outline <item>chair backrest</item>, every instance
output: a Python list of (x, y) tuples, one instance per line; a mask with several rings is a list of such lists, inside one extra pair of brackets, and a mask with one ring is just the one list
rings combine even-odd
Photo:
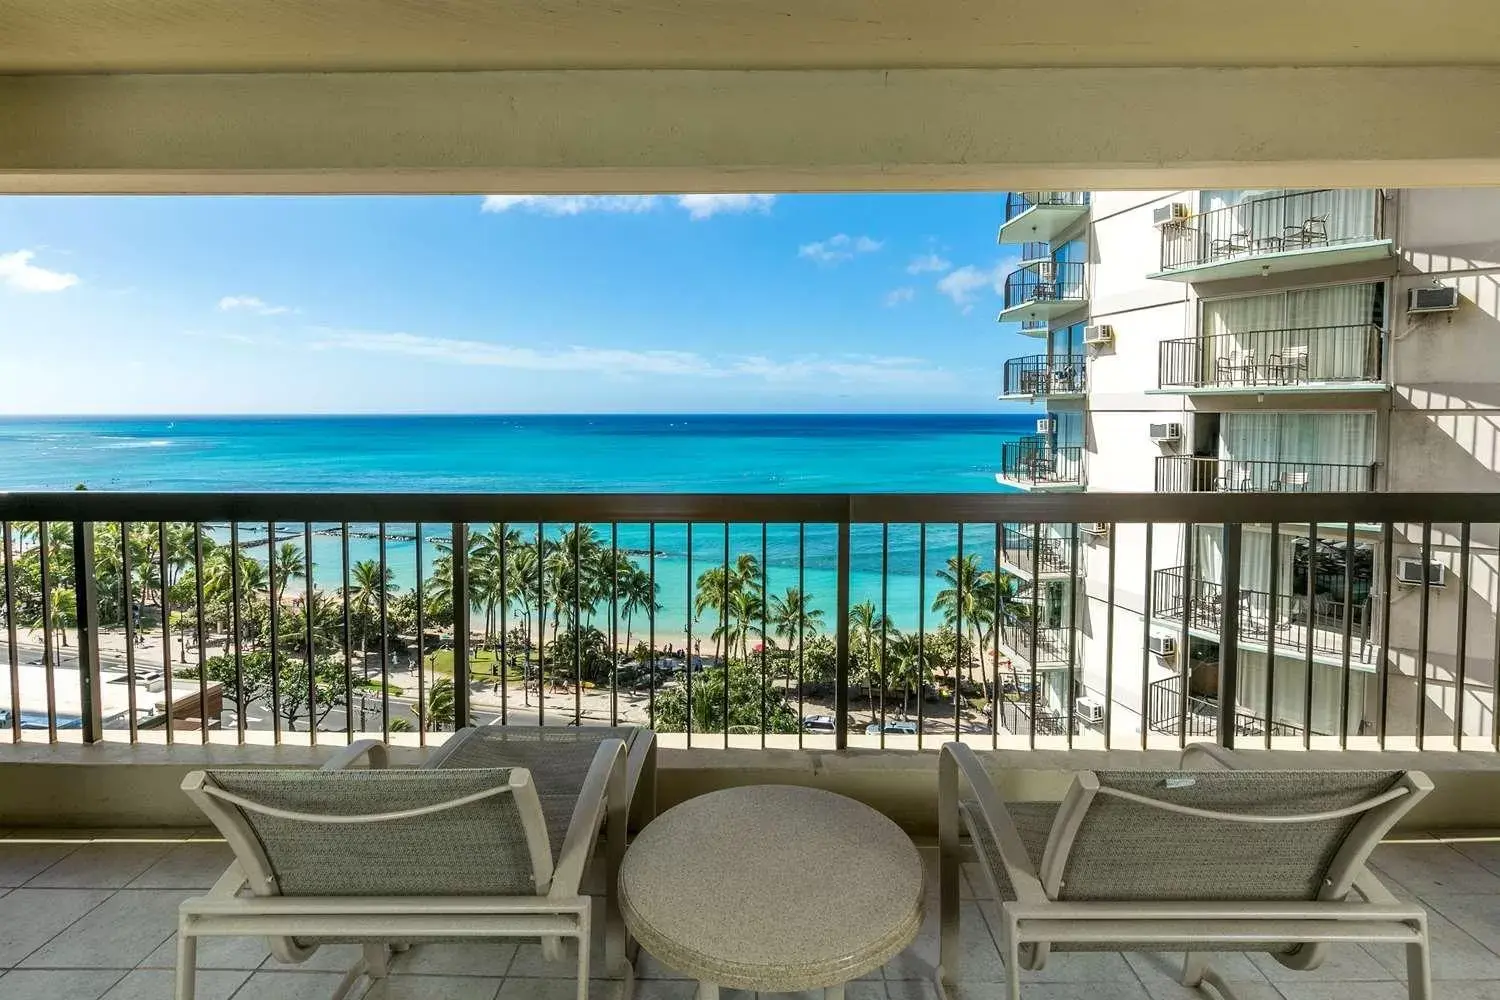
[(553, 863), (537, 792), (526, 769), (420, 770), (391, 769), (323, 771), (292, 769), (194, 771), (185, 778), (183, 788), (226, 837), (256, 895), (305, 896), (530, 896), (548, 892)]
[(1049, 897), (1074, 901), (1308, 901), (1344, 898), (1379, 839), (1432, 787), (1418, 771), (1209, 771), (1197, 772), (1085, 772), (1078, 775), (1056, 818), (1039, 873)]
[(1299, 470), (1297, 471), (1283, 471), (1280, 477), (1282, 484), (1290, 486), (1305, 486), (1309, 481), (1310, 475), (1307, 470)]

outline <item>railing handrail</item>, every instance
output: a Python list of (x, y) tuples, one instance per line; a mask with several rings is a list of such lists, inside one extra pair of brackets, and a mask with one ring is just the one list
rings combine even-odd
[[(1160, 268), (1164, 271), (1203, 265), (1214, 261), (1251, 258), (1262, 255), (1312, 247), (1325, 247), (1380, 238), (1384, 230), (1384, 199), (1382, 189), (1352, 189), (1371, 192), (1370, 213), (1358, 217), (1357, 231), (1334, 233), (1327, 228), (1332, 211), (1306, 216), (1301, 223), (1270, 223), (1270, 229), (1258, 233), (1251, 224), (1257, 214), (1264, 214), (1274, 202), (1293, 204), (1298, 200), (1312, 201), (1320, 196), (1343, 194), (1340, 189), (1290, 189), (1278, 194), (1260, 196), (1205, 211), (1197, 211), (1180, 225), (1163, 227), (1160, 236)], [(1312, 231), (1307, 224), (1315, 220), (1322, 222), (1322, 229)], [(1347, 223), (1351, 217), (1346, 215), (1339, 220)], [(1241, 236), (1249, 241), (1234, 239)]]
[(1051, 197), (1030, 198), (1021, 192), (1011, 192), (1007, 194), (1006, 205), (1006, 221), (1010, 221), (1029, 209), (1039, 206), (1061, 206), (1084, 207), (1090, 203), (1090, 191), (1050, 191), (1043, 194)]
[(1315, 462), (1293, 459), (1249, 459), (1234, 457), (1202, 456), (1193, 455), (1166, 455), (1157, 457), (1158, 463), (1182, 463), (1189, 462), (1237, 465), (1317, 469), (1320, 468), (1373, 470), (1378, 466), (1378, 462), (1331, 463), (1327, 462)]
[(705, 494), (586, 493), (211, 493), (65, 491), (0, 493), (0, 520), (71, 522), (197, 521), (430, 522), (647, 522), (892, 523), (1217, 523), (1382, 523), (1494, 522), (1500, 493), (1454, 492), (1310, 492), (1287, 494), (1192, 493), (1123, 493), (1039, 494), (989, 492), (959, 493), (727, 493)]
[(1292, 334), (1297, 333), (1352, 329), (1366, 329), (1383, 335), (1386, 329), (1383, 325), (1373, 322), (1359, 322), (1361, 323), (1331, 324), (1312, 326), (1277, 326), (1214, 334), (1199, 334), (1195, 336), (1163, 339), (1160, 343), (1173, 344), (1194, 344), (1214, 340), (1244, 338), (1261, 334), (1276, 333)]

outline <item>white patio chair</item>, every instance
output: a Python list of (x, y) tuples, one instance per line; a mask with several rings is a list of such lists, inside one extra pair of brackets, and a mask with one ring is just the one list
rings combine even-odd
[[(353, 744), (320, 770), (195, 770), (184, 779), (183, 788), (225, 837), (236, 859), (206, 895), (184, 901), (179, 908), (176, 998), (193, 1000), (199, 936), (266, 936), (273, 955), (283, 962), (304, 962), (322, 943), (358, 943), (364, 956), (342, 979), (333, 997), (344, 998), (362, 978), (379, 979), (387, 975), (389, 953), (420, 941), (540, 937), (546, 954), (559, 955), (563, 938), (577, 940), (577, 998), (587, 1000), (591, 903), (579, 886), (611, 804), (626, 802), (625, 744), (610, 738), (598, 744), (560, 844), (549, 836), (543, 796), (526, 768), (440, 769), (386, 769), (386, 746), (373, 740)], [(623, 850), (623, 833), (610, 837), (608, 880), (613, 884)], [(629, 997), (634, 979), (628, 963), (623, 963), (623, 994)], [(354, 770), (347, 766), (368, 754), (371, 768)]]
[(1316, 969), (1332, 942), (1362, 941), (1405, 944), (1412, 1000), (1431, 1000), (1427, 917), (1421, 906), (1399, 903), (1365, 868), (1370, 853), (1392, 826), (1433, 788), (1420, 771), (1265, 771), (1079, 772), (1062, 803), (1006, 803), (970, 747), (949, 742), (940, 755), (940, 990), (959, 979), (958, 882), (963, 828), (1001, 904), (1001, 941), (1010, 1000), (1020, 1000), (1020, 971), (1043, 969), (1052, 951), (1180, 950), (1187, 953), (1181, 982), (1190, 988), (1210, 984), (1226, 999), (1233, 996), (1204, 954), (1219, 951), (1263, 952), (1293, 970)]

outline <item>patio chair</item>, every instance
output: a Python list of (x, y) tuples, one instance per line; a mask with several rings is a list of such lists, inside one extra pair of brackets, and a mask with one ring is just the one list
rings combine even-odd
[(1180, 950), (1187, 953), (1180, 982), (1190, 988), (1212, 985), (1225, 999), (1233, 996), (1204, 953), (1219, 951), (1262, 952), (1293, 970), (1311, 970), (1324, 961), (1331, 942), (1361, 941), (1405, 944), (1412, 1000), (1431, 1000), (1431, 978), (1426, 911), (1397, 901), (1368, 871), (1365, 863), (1376, 844), (1433, 786), (1423, 773), (1402, 771), (1144, 771), (1078, 772), (1062, 803), (1006, 803), (971, 747), (949, 742), (941, 751), (939, 780), (940, 888), (940, 990), (959, 979), (959, 865), (963, 861), (962, 828), (1000, 902), (1000, 938), (1010, 1000), (1020, 1000), (1020, 970), (1040, 970), (1054, 951)]
[(1267, 373), (1269, 378), (1283, 385), (1289, 385), (1307, 381), (1309, 348), (1306, 344), (1285, 348), (1279, 353), (1270, 355), (1267, 359)]
[(1230, 385), (1238, 381), (1244, 384), (1251, 384), (1255, 382), (1256, 364), (1256, 355), (1254, 350), (1233, 351), (1215, 360), (1215, 384), (1220, 385)]
[(1284, 226), (1283, 241), (1286, 247), (1324, 245), (1329, 242), (1327, 227), (1328, 214), (1309, 216), (1301, 225)]
[[(273, 955), (282, 962), (304, 962), (322, 943), (362, 944), (362, 957), (339, 982), (334, 1000), (347, 996), (361, 978), (380, 979), (388, 973), (389, 953), (419, 941), (540, 937), (545, 956), (560, 957), (563, 939), (577, 940), (578, 998), (587, 997), (592, 903), (581, 885), (603, 827), (608, 837), (606, 885), (614, 885), (624, 846), (624, 816), (628, 808), (625, 743), (617, 738), (594, 740), (588, 769), (560, 830), (556, 815), (563, 796), (549, 790), (525, 767), (387, 769), (387, 747), (376, 741), (355, 742), (320, 769), (193, 771), (181, 787), (224, 835), (236, 859), (206, 895), (184, 901), (179, 908), (176, 1000), (194, 998), (198, 937), (265, 935)], [(606, 950), (607, 962), (624, 975), (623, 994), (630, 996), (633, 976), (622, 937)], [(453, 757), (482, 736), (459, 735)], [(369, 769), (349, 768), (367, 756)], [(611, 905), (607, 925), (617, 919)]]

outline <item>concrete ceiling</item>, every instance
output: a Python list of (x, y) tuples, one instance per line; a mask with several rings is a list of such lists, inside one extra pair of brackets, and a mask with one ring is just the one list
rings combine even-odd
[(543, 69), (566, 68), (786, 69), (1200, 66), (1351, 66), (1472, 65), (1500, 63), (1500, 21), (1494, 0), (1269, 0), (1231, 5), (1209, 0), (838, 0), (276, 0), (8, 0), (0, 5), (0, 73)]

